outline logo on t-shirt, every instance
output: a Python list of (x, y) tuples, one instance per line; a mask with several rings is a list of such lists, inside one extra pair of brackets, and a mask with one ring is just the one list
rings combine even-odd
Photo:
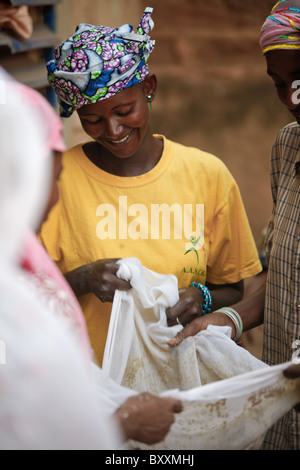
[[(187, 249), (184, 254), (184, 255), (194, 254), (194, 259), (191, 261), (191, 255), (189, 256), (189, 260), (187, 258), (187, 262), (189, 261), (189, 267), (185, 266), (183, 267), (182, 272), (199, 276), (206, 278), (206, 270), (202, 267), (206, 266), (206, 257), (204, 241), (204, 234), (202, 233), (197, 237), (193, 237), (195, 236), (190, 237), (190, 243), (186, 244)], [(200, 253), (204, 254), (203, 255), (200, 260)], [(196, 266), (195, 264), (195, 257), (196, 259)]]
[(199, 258), (198, 251), (202, 249), (204, 249), (204, 238), (203, 234), (200, 234), (196, 239), (193, 235), (190, 239), (190, 244), (187, 243), (186, 246), (188, 246), (188, 248), (186, 252), (184, 253), (185, 255), (191, 252), (195, 253), (195, 255), (197, 259), (197, 266), (199, 263)]

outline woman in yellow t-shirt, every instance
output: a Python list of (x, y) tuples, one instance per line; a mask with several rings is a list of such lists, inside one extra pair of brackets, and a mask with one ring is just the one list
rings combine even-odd
[[(110, 316), (111, 303), (116, 289), (130, 289), (130, 284), (116, 276), (117, 269), (116, 258), (137, 257), (146, 268), (164, 274), (177, 275), (180, 300), (166, 311), (170, 325), (179, 322), (184, 325), (194, 318), (241, 299), (244, 278), (255, 275), (262, 269), (237, 185), (229, 171), (219, 159), (205, 152), (172, 142), (163, 136), (153, 134), (149, 124), (149, 108), (155, 96), (157, 84), (156, 76), (148, 72), (147, 60), (155, 44), (148, 35), (153, 26), (152, 8), (146, 8), (135, 34), (130, 25), (113, 28), (80, 24), (74, 35), (55, 50), (55, 59), (47, 64), (49, 81), (58, 95), (62, 117), (68, 117), (76, 110), (86, 132), (92, 140), (71, 149), (63, 155), (63, 171), (60, 178), (60, 200), (41, 229), (41, 238), (46, 248), (64, 274), (78, 297), (84, 312), (90, 337), (97, 359), (101, 364)], [(223, 313), (218, 315), (224, 325), (236, 326), (231, 317)]]

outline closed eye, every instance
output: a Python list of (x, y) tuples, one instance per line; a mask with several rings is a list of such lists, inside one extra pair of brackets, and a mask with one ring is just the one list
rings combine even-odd
[(128, 108), (123, 110), (118, 110), (117, 114), (122, 117), (126, 116), (130, 114), (132, 110), (132, 108), (131, 106), (128, 110)]
[(85, 123), (93, 125), (94, 124), (98, 124), (100, 122), (102, 118), (89, 118), (85, 117), (83, 118), (82, 118)]

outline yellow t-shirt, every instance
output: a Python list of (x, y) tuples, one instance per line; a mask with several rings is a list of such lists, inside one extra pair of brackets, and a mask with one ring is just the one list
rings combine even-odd
[[(173, 274), (177, 276), (179, 289), (195, 282), (221, 284), (233, 283), (256, 274), (262, 269), (237, 184), (223, 162), (211, 154), (173, 142), (162, 136), (156, 136), (163, 139), (164, 147), (161, 159), (153, 169), (145, 174), (132, 177), (121, 177), (106, 173), (93, 164), (85, 155), (80, 144), (69, 150), (63, 155), (63, 171), (60, 178), (60, 200), (51, 212), (41, 231), (41, 238), (48, 252), (63, 273), (99, 259), (137, 257), (145, 267), (162, 274)], [(102, 360), (112, 304), (102, 303), (92, 293), (79, 298), (86, 320), (92, 346), (100, 364)]]

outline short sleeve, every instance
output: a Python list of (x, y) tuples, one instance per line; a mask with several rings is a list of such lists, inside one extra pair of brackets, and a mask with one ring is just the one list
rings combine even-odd
[(234, 283), (257, 274), (262, 270), (257, 248), (252, 233), (243, 203), (239, 189), (235, 181), (229, 173), (219, 177), (219, 185), (217, 209), (214, 216), (210, 238), (208, 263), (207, 270), (207, 281), (212, 283), (219, 284)]

